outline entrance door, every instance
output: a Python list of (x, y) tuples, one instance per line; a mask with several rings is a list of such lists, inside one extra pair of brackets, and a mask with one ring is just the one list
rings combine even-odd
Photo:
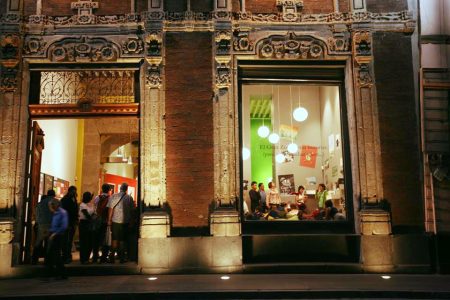
[(31, 128), (28, 157), (28, 165), (27, 172), (28, 170), (27, 183), (27, 196), (24, 202), (24, 225), (21, 254), (21, 259), (23, 263), (31, 263), (31, 255), (33, 250), (34, 232), (33, 226), (35, 219), (35, 209), (38, 202), (39, 195), (41, 163), (42, 157), (42, 152), (44, 148), (44, 138), (45, 134), (36, 121), (34, 121)]

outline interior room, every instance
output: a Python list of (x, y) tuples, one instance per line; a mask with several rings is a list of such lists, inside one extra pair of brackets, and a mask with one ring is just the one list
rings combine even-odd
[(106, 183), (110, 184), (114, 192), (118, 192), (120, 184), (125, 181), (130, 186), (128, 191), (136, 202), (138, 189), (138, 151), (139, 147), (138, 128), (138, 118), (91, 118), (87, 119), (64, 119), (36, 120), (45, 134), (44, 141), (45, 145), (42, 155), (40, 178), (40, 196), (50, 189), (54, 189), (58, 198), (62, 198), (69, 186), (73, 185), (77, 187), (79, 198), (84, 192), (88, 191), (96, 195), (101, 191), (101, 184)]
[[(243, 196), (245, 203), (243, 207), (247, 220), (345, 220), (344, 166), (343, 155), (341, 114), (339, 86), (299, 84), (246, 84), (242, 86), (242, 100), (241, 105), (242, 119), (241, 128), (242, 132)], [(275, 186), (274, 190), (279, 193), (276, 210), (282, 212), (271, 217), (271, 206), (267, 202), (256, 209), (250, 198), (251, 182), (257, 182), (255, 190), (259, 191), (258, 185), (263, 184), (267, 197), (270, 192), (269, 183)], [(325, 214), (330, 207), (339, 214), (336, 219)], [(325, 186), (317, 193), (321, 183)], [(305, 188), (299, 191), (300, 186)]]

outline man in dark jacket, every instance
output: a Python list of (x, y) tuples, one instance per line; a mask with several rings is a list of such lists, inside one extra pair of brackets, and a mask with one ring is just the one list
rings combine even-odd
[(252, 213), (255, 212), (257, 206), (258, 207), (260, 204), (261, 196), (257, 188), (257, 182), (253, 181), (251, 184), (251, 191), (250, 189), (249, 194), (251, 201), (251, 211)]
[(77, 188), (74, 186), (70, 186), (67, 193), (61, 200), (61, 207), (67, 212), (68, 216), (68, 227), (63, 239), (62, 247), (63, 257), (65, 263), (70, 263), (72, 260), (72, 249), (74, 233), (75, 233), (78, 222), (78, 215), (77, 192)]
[(60, 207), (60, 203), (57, 199), (52, 199), (49, 203), (49, 209), (53, 215), (51, 225), (49, 230), (50, 234), (49, 239), (49, 244), (47, 257), (46, 264), (50, 276), (57, 276), (57, 279), (63, 279), (67, 278), (61, 254), (61, 247), (63, 243), (63, 237), (67, 231), (68, 225), (68, 215), (66, 211)]

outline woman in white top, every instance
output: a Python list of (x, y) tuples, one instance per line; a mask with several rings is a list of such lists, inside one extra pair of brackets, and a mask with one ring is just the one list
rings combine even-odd
[(82, 202), (79, 208), (79, 221), (80, 219), (79, 228), (80, 252), (80, 262), (83, 264), (87, 264), (92, 251), (92, 247), (93, 235), (91, 228), (92, 217), (95, 211), (92, 199), (94, 195), (89, 192), (85, 192), (83, 195)]
[(281, 198), (279, 193), (277, 189), (276, 190), (276, 186), (273, 182), (269, 182), (268, 186), (269, 188), (269, 189), (266, 193), (267, 197), (266, 198), (266, 202), (268, 206), (269, 208), (271, 204), (275, 204), (277, 205), (281, 204)]

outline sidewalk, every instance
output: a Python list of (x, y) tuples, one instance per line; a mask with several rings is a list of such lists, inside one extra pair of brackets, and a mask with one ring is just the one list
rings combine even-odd
[[(221, 275), (163, 275), (91, 276), (72, 277), (67, 280), (56, 280), (46, 281), (41, 278), (0, 280), (0, 299), (150, 299), (245, 299), (293, 299), (297, 298), (320, 299), (352, 298), (403, 299), (450, 299), (450, 276), (430, 275), (399, 275), (393, 274), (390, 279), (382, 279), (380, 275), (364, 275), (280, 274), (230, 274), (228, 280), (221, 279)], [(158, 278), (150, 281), (151, 277)]]

